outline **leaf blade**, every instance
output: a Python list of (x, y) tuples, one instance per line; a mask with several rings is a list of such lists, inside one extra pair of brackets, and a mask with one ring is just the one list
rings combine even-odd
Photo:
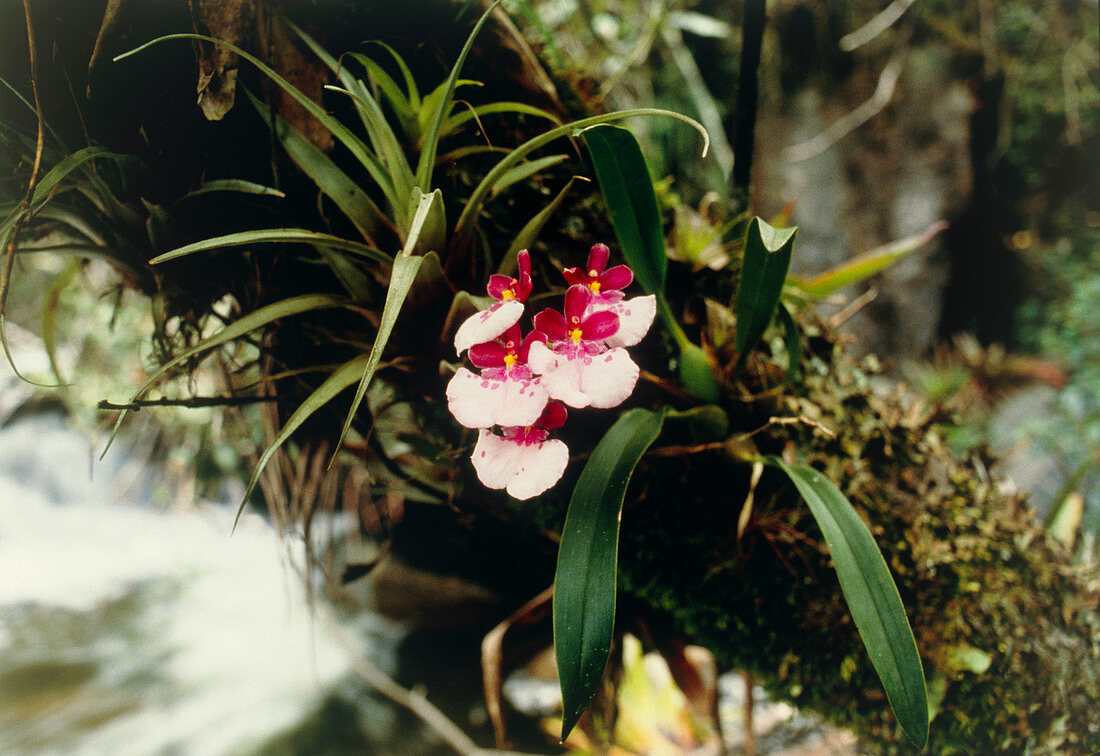
[(821, 528), (833, 560), (844, 596), (861, 637), (900, 724), (912, 741), (919, 747), (923, 747), (928, 737), (928, 705), (924, 674), (916, 644), (899, 593), (883, 557), (866, 525), (837, 487), (811, 467), (804, 465), (789, 465), (778, 457), (768, 456), (765, 462), (784, 471), (797, 488)]
[(741, 363), (761, 339), (776, 310), (789, 267), (796, 228), (776, 229), (758, 217), (754, 217), (748, 228), (744, 249), (742, 267), (737, 289), (735, 311), (737, 318), (735, 338), (735, 345)]
[(230, 247), (266, 243), (303, 243), (339, 249), (357, 254), (382, 263), (392, 263), (392, 258), (371, 246), (324, 233), (294, 228), (284, 228), (239, 232), (196, 242), (162, 254), (149, 261), (153, 266), (197, 252)]
[(586, 464), (574, 489), (562, 534), (555, 577), (553, 611), (554, 643), (564, 707), (562, 741), (573, 729), (598, 686), (608, 659), (614, 626), (619, 520), (627, 486), (634, 468), (661, 431), (665, 413), (636, 408), (624, 413), (599, 443)]

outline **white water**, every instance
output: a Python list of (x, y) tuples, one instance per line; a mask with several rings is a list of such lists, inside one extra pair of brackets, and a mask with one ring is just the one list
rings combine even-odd
[[(329, 695), (362, 700), (362, 691), (349, 692), (349, 658), (311, 615), (303, 586), (285, 562), (287, 548), (260, 517), (246, 512), (231, 537), (234, 507), (198, 504), (183, 511), (161, 511), (117, 498), (125, 464), (96, 464), (94, 483), (89, 476), (89, 451), (80, 434), (64, 428), (60, 421), (47, 418), (22, 422), (0, 431), (0, 753), (181, 754), (254, 753), (310, 718)], [(398, 634), (391, 631), (370, 656), (390, 667)], [(393, 718), (375, 704), (366, 714), (372, 731), (393, 729)], [(375, 638), (388, 633), (374, 621)]]

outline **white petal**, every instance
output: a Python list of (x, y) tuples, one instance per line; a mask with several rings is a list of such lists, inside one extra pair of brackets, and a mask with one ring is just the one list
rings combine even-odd
[(522, 381), (510, 380), (500, 382), (501, 388), (490, 397), (492, 415), (496, 424), (503, 426), (526, 426), (534, 424), (543, 412), (549, 399), (549, 394), (540, 377)]
[(619, 315), (619, 330), (604, 341), (610, 347), (627, 347), (637, 345), (648, 331), (652, 324), (655, 317), (656, 307), (655, 295), (649, 295), (626, 300), (622, 300), (613, 304), (598, 304), (593, 306), (591, 310), (607, 310)]
[(464, 368), (459, 368), (448, 384), (446, 391), (449, 410), (461, 425), (471, 428), (488, 428), (495, 424), (495, 417), (497, 398), (490, 387), (494, 384), (499, 386), (502, 382), (485, 379)]
[(517, 471), (522, 465), (521, 457), (524, 446), (498, 436), (487, 430), (481, 430), (471, 460), (480, 481), (487, 487), (493, 489), (504, 489), (514, 480)]
[(455, 345), (456, 351), (459, 355), (471, 346), (493, 340), (502, 334), (509, 328), (518, 322), (524, 311), (523, 303), (511, 299), (499, 304), (495, 309), (489, 309), (476, 313), (461, 324), (455, 335)]
[(625, 349), (615, 348), (606, 352), (579, 360), (580, 390), (589, 398), (591, 405), (596, 408), (610, 408), (622, 403), (633, 391), (639, 376), (639, 368), (631, 359)]
[(541, 383), (552, 399), (556, 399), (574, 408), (589, 407), (590, 401), (588, 397), (581, 389), (581, 378), (578, 369), (582, 360), (571, 360), (564, 356), (555, 353), (541, 343), (537, 342), (531, 346), (528, 358), (528, 366), (536, 372), (541, 373)]
[(514, 444), (520, 451), (518, 458), (519, 466), (512, 480), (507, 486), (507, 492), (516, 499), (524, 500), (543, 493), (557, 482), (563, 474), (568, 462), (568, 450), (565, 444), (558, 440), (550, 440), (535, 444), (523, 446)]

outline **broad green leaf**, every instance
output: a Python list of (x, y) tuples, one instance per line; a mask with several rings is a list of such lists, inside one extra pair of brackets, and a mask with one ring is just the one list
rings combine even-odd
[(757, 217), (750, 222), (746, 238), (736, 296), (736, 328), (735, 345), (739, 355), (739, 362), (744, 360), (762, 337), (775, 312), (789, 266), (796, 228), (776, 229)]
[(328, 234), (301, 229), (269, 229), (241, 232), (204, 240), (169, 251), (150, 260), (150, 264), (158, 264), (197, 252), (229, 247), (268, 243), (302, 243), (339, 249), (383, 263), (391, 263), (391, 258), (383, 252), (370, 246)]
[[(345, 306), (349, 300), (325, 294), (309, 294), (283, 300), (263, 307), (240, 318), (219, 331), (180, 353), (153, 372), (132, 396), (128, 403), (136, 402), (161, 379), (179, 366), (196, 356), (223, 344), (230, 342), (279, 319), (311, 311)], [(128, 411), (121, 410), (102, 455), (109, 449)]]
[(186, 194), (180, 199), (186, 199), (212, 192), (234, 192), (247, 194), (273, 196), (283, 199), (286, 195), (282, 191), (256, 183), (242, 180), (230, 179), (207, 181), (197, 189)]
[(826, 297), (856, 283), (863, 281), (899, 261), (925, 244), (949, 226), (945, 221), (939, 221), (920, 233), (892, 243), (879, 247), (839, 265), (810, 279), (793, 278), (793, 282), (807, 295), (817, 298)]
[(616, 599), (617, 557), (620, 517), (627, 486), (636, 465), (662, 429), (665, 413), (636, 408), (624, 413), (599, 442), (581, 473), (570, 501), (560, 543), (554, 586), (553, 613), (554, 645), (564, 708), (562, 741), (573, 729), (598, 686), (607, 663), (613, 634)]
[(521, 250), (530, 248), (544, 226), (561, 205), (576, 179), (570, 178), (568, 182), (549, 204), (527, 222), (521, 229), (510, 246), (499, 266), (497, 272), (501, 274), (513, 275), (517, 267), (518, 254)]
[(376, 336), (361, 376), (357, 391), (334, 449), (330, 465), (338, 453), (355, 417), (400, 313), (402, 307), (424, 258), (410, 254), (417, 245), (420, 233), (431, 213), (432, 208), (441, 193), (437, 190), (430, 194), (423, 194), (418, 204), (403, 251), (394, 260), (391, 277)]
[(302, 424), (319, 409), (331, 401), (341, 392), (358, 382), (368, 361), (368, 355), (363, 354), (342, 365), (335, 371), (298, 406), (260, 457), (253, 471), (234, 523), (234, 528), (249, 498), (259, 481), (261, 474), (271, 458)]
[(166, 35), (155, 39), (114, 58), (115, 63), (162, 42), (180, 39), (203, 41), (229, 49), (245, 60), (250, 62), (282, 89), (333, 134), (360, 162), (379, 186), (394, 208), (405, 196), (394, 197), (393, 185), (385, 168), (378, 159), (355, 134), (306, 95), (292, 85), (262, 61), (241, 48), (226, 41), (203, 35), (186, 33)]
[(649, 108), (639, 108), (598, 115), (578, 120), (549, 130), (525, 142), (512, 150), (486, 174), (472, 193), (456, 224), (454, 233), (458, 249), (463, 249), (468, 243), (486, 198), (500, 176), (525, 159), (527, 155), (558, 138), (577, 134), (587, 128), (636, 116), (659, 116), (677, 119), (694, 127), (704, 138), (703, 156), (709, 145), (709, 137), (703, 127), (693, 119), (673, 111)]
[(312, 180), (321, 193), (329, 197), (351, 222), (365, 239), (372, 242), (379, 226), (390, 222), (373, 200), (322, 151), (288, 124), (281, 116), (273, 115), (270, 109), (248, 91), (249, 98), (266, 123), (274, 127), (275, 135), (292, 161)]
[(450, 114), (454, 91), (458, 82), (458, 77), (472, 48), (474, 41), (491, 14), (502, 0), (495, 0), (485, 11), (479, 19), (470, 33), (446, 81), (442, 95), (432, 109), (430, 120), (424, 131), (424, 138), (415, 176), (417, 184), (424, 192), (429, 190), (439, 142), (442, 135), (442, 125)]
[(784, 329), (784, 340), (788, 358), (787, 378), (791, 384), (798, 385), (802, 383), (801, 362), (801, 335), (798, 327), (786, 305), (780, 302), (777, 311), (778, 317)]
[(615, 232), (624, 256), (631, 267), (640, 285), (649, 293), (663, 294), (665, 287), (667, 260), (662, 222), (646, 161), (632, 132), (619, 127), (602, 125), (584, 130), (582, 136), (591, 156), (597, 180), (606, 203)]
[(917, 747), (922, 748), (927, 741), (929, 711), (924, 675), (916, 644), (900, 596), (884, 559), (867, 527), (840, 490), (819, 472), (806, 465), (789, 465), (778, 457), (768, 456), (765, 461), (786, 473), (800, 493), (821, 529), (829, 549), (843, 593), (861, 637), (899, 723)]
[(567, 159), (568, 155), (558, 154), (540, 158), (518, 165), (502, 174), (491, 189), (490, 198), (495, 196), (509, 187), (530, 177), (549, 167), (557, 164)]

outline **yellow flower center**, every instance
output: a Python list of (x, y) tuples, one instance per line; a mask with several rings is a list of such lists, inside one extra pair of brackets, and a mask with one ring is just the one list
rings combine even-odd
[(518, 359), (517, 355), (509, 353), (504, 356), (504, 361), (506, 366), (510, 367), (516, 363)]
[(590, 289), (593, 293), (599, 293), (601, 285), (598, 281), (593, 281), (588, 284)]
[(515, 297), (514, 291), (510, 289), (505, 289), (502, 293), (501, 297), (502, 301), (506, 301)]
[(580, 328), (574, 328), (569, 333), (570, 338), (576, 343), (580, 344), (579, 343), (582, 338), (582, 332)]

